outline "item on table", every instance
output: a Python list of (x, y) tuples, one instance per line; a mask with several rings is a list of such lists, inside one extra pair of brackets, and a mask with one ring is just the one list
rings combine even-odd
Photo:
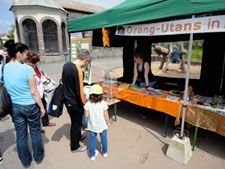
[(147, 90), (151, 91), (160, 92), (161, 90), (160, 89), (156, 89), (151, 87), (148, 87)]
[(177, 101), (181, 98), (180, 97), (168, 95), (167, 98), (169, 100)]
[(181, 92), (178, 90), (173, 90), (169, 91), (169, 93), (170, 95), (180, 97), (181, 96)]

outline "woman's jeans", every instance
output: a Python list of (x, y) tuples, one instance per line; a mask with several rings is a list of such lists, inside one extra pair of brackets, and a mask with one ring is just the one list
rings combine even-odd
[(44, 156), (44, 151), (42, 143), (42, 138), (40, 128), (40, 112), (39, 107), (35, 104), (29, 105), (25, 105), (13, 104), (12, 120), (13, 120), (15, 126), (17, 141), (17, 149), (19, 157), (23, 165), (26, 166), (30, 164), (32, 160), (31, 152), (30, 152), (28, 144), (28, 125), (31, 137), (32, 143), (33, 153), (33, 157), (36, 162), (41, 162)]
[[(90, 131), (89, 144), (89, 149), (90, 157), (94, 157), (95, 155), (96, 143), (96, 139), (97, 133)], [(102, 151), (103, 155), (105, 153), (107, 153), (107, 146), (108, 148), (107, 143), (107, 130), (105, 130), (101, 133), (100, 134), (101, 141), (102, 147)]]

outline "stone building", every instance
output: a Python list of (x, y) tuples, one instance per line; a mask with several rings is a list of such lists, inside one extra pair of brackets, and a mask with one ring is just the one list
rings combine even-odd
[(53, 61), (64, 60), (68, 52), (68, 48), (66, 26), (66, 20), (71, 18), (75, 18), (101, 11), (103, 10), (103, 8), (82, 3), (75, 2), (71, 0), (14, 0), (10, 10), (14, 13), (16, 30), (17, 40), (28, 45), (31, 50), (38, 52), (41, 56), (41, 60), (46, 62)]

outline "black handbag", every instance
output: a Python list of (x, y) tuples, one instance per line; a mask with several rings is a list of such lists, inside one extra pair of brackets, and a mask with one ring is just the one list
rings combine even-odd
[(56, 87), (53, 93), (53, 95), (50, 102), (48, 109), (48, 114), (54, 117), (58, 117), (57, 118), (61, 116), (63, 112), (63, 85), (61, 81), (60, 81), (59, 85)]
[(2, 75), (0, 85), (0, 118), (2, 118), (12, 113), (12, 103), (11, 98), (7, 91), (7, 90), (4, 85), (4, 68), (5, 64), (3, 64), (2, 69)]

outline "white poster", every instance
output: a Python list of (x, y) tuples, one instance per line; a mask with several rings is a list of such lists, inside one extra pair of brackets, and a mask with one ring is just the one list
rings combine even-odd
[(154, 23), (148, 24), (130, 25), (118, 26), (117, 28), (116, 35), (129, 36), (152, 36), (167, 35), (184, 34), (197, 33), (218, 32), (225, 32), (225, 15), (221, 15), (217, 16), (203, 17), (198, 18), (186, 19), (173, 21), (163, 22)]
[(89, 49), (90, 47), (89, 48), (89, 43), (81, 43), (81, 49)]
[(84, 83), (88, 83), (86, 84), (91, 85), (92, 81), (91, 76), (92, 72), (91, 74), (92, 70), (91, 64), (89, 64), (88, 67), (85, 68), (84, 73), (84, 81), (83, 79)]
[(73, 58), (77, 58), (77, 51), (76, 46), (77, 48), (76, 43), (71, 43), (71, 57)]

